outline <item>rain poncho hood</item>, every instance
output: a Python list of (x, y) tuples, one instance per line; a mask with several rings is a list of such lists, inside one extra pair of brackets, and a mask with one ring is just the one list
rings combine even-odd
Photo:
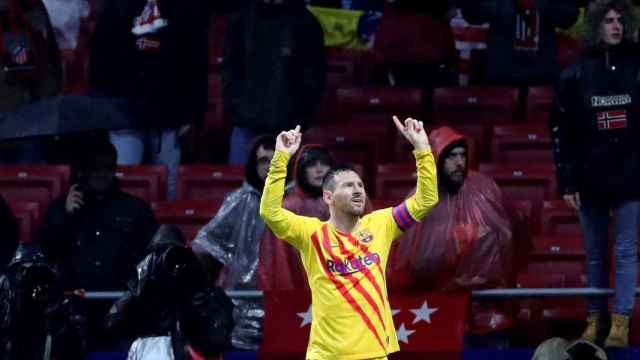
[[(440, 189), (439, 203), (425, 219), (407, 232), (402, 240), (396, 242), (391, 253), (387, 272), (390, 290), (465, 291), (482, 288), (509, 287), (513, 286), (514, 247), (512, 231), (512, 223), (504, 206), (501, 192), (493, 180), (480, 173), (468, 172), (464, 183), (456, 193), (450, 193)], [(464, 140), (463, 136), (447, 127), (432, 131), (430, 139), (438, 166), (438, 171), (442, 173), (443, 156), (450, 148)], [(496, 313), (492, 323), (495, 329), (500, 327), (505, 315)], [(487, 316), (481, 311), (474, 314), (480, 317)]]

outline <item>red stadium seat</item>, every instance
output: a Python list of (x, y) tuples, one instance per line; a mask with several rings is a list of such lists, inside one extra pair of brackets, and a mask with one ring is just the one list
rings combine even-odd
[(580, 222), (577, 210), (571, 208), (562, 200), (554, 200), (550, 201), (544, 201), (541, 220), (541, 234), (545, 236), (559, 236), (580, 237), (582, 233)]
[(342, 121), (368, 124), (375, 122), (384, 125), (389, 129), (394, 129), (394, 125), (392, 121), (392, 116), (396, 115), (402, 119), (407, 117), (420, 118), (422, 102), (422, 93), (421, 89), (386, 87), (365, 87), (361, 88), (342, 88), (337, 90), (337, 94), (338, 118)]
[(512, 165), (492, 164), (480, 164), (480, 171), (493, 178), (501, 189), (506, 199), (510, 201), (526, 200), (531, 201), (533, 209), (533, 215), (532, 224), (534, 231), (539, 230), (541, 213), (544, 200), (556, 198), (556, 194), (555, 171), (552, 165)]
[(551, 146), (551, 140), (548, 127), (544, 125), (519, 124), (517, 125), (503, 125), (495, 126), (493, 130), (494, 135), (492, 141), (492, 162), (504, 164), (509, 163), (538, 164), (543, 163), (549, 164), (553, 163), (553, 156)]
[(181, 200), (183, 201), (157, 202), (152, 204), (152, 208), (159, 223), (164, 224), (170, 224), (175, 225), (182, 230), (186, 241), (190, 244), (195, 238), (199, 230), (215, 216), (221, 205), (221, 200)]
[(459, 123), (470, 123), (490, 125), (514, 122), (517, 111), (518, 97), (518, 89), (506, 87), (452, 87), (448, 88), (439, 88), (434, 90), (433, 99), (433, 117), (436, 122), (449, 122), (454, 127)]
[(149, 202), (161, 201), (165, 199), (167, 184), (167, 167), (163, 165), (119, 165), (116, 173), (121, 189), (126, 192), (139, 197)]
[(68, 166), (64, 165), (2, 165), (0, 168), (0, 193), (8, 202), (17, 201), (33, 201), (38, 203), (40, 208), (39, 218), (42, 218), (50, 202), (55, 199), (63, 195), (67, 190), (69, 186), (70, 170)]
[[(303, 141), (307, 144), (321, 144), (327, 148), (338, 163), (343, 163), (362, 164), (364, 168), (362, 176), (367, 188), (373, 190), (375, 171), (377, 164), (389, 159), (389, 152), (385, 149), (391, 149), (393, 145), (389, 143), (389, 147), (381, 146), (380, 142), (387, 138), (390, 143), (393, 143), (393, 137), (389, 137), (385, 125), (372, 125), (365, 126), (347, 126), (334, 125), (310, 128), (303, 137)], [(370, 194), (370, 196), (375, 196), (375, 194)]]
[(336, 116), (337, 112), (337, 89), (342, 88), (350, 88), (354, 86), (355, 68), (359, 60), (360, 55), (352, 52), (346, 49), (338, 48), (327, 48), (327, 88), (321, 103), (316, 119), (315, 123), (320, 124), (334, 122), (338, 120)]
[(530, 87), (528, 90), (528, 94), (526, 104), (526, 118), (527, 122), (544, 124), (548, 123), (553, 99), (553, 88), (549, 86), (543, 87)]
[(40, 208), (39, 203), (26, 201), (10, 201), (8, 204), (19, 224), (19, 238), (21, 242), (26, 243), (31, 242), (37, 226), (40, 220)]
[(397, 164), (393, 163), (389, 164), (378, 165), (376, 177), (376, 191), (375, 189), (376, 198), (387, 199), (392, 200), (398, 203), (407, 197), (411, 191), (415, 188), (417, 176), (415, 164)]
[(180, 167), (177, 182), (177, 200), (219, 200), (223, 199), (226, 194), (241, 186), (245, 178), (245, 170), (244, 166), (221, 165), (189, 165)]

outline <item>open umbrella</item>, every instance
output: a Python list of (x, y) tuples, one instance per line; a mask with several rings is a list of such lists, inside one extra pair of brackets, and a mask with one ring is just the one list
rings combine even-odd
[(100, 130), (112, 130), (134, 128), (141, 127), (132, 116), (128, 115), (128, 102), (122, 99), (73, 95), (64, 95), (45, 99), (26, 106), (17, 111), (0, 113), (0, 140), (19, 139), (33, 137), (59, 135), (80, 132)]

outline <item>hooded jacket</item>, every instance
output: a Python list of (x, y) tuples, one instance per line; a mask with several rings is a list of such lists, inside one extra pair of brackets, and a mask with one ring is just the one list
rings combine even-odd
[(4, 360), (38, 360), (55, 358), (77, 360), (86, 358), (86, 327), (87, 315), (85, 303), (77, 296), (63, 297), (59, 275), (55, 268), (51, 266), (36, 245), (20, 245), (5, 274), (0, 277), (0, 358)]
[[(208, 253), (225, 265), (221, 282), (222, 287), (226, 289), (243, 290), (255, 290), (257, 285), (256, 274), (258, 269), (259, 247), (259, 242), (265, 231), (265, 225), (259, 214), (259, 206), (263, 184), (257, 175), (256, 164), (256, 153), (261, 141), (255, 141), (249, 153), (249, 158), (246, 169), (246, 181), (241, 187), (226, 195), (224, 200), (216, 216), (199, 231), (192, 245), (193, 249), (197, 252)], [(232, 339), (234, 347), (249, 350), (256, 350), (261, 340), (263, 313), (262, 300), (234, 300), (234, 318), (236, 326), (233, 333)]]
[[(260, 245), (260, 258), (258, 274), (258, 287), (263, 290), (282, 290), (309, 289), (306, 274), (301, 262), (299, 252), (289, 244), (277, 238), (271, 231), (267, 230), (261, 240)], [(294, 190), (283, 199), (283, 208), (299, 215), (319, 218), (323, 221), (328, 220), (330, 216), (328, 207), (324, 201), (321, 193), (314, 192), (310, 185), (306, 184), (305, 173), (306, 167), (317, 160), (326, 162), (329, 166), (333, 166), (333, 162), (327, 150), (320, 145), (305, 145), (298, 152), (294, 162)]]
[[(422, 291), (469, 291), (483, 288), (512, 287), (516, 281), (514, 277), (515, 247), (512, 230), (513, 225), (504, 206), (501, 193), (494, 181), (480, 173), (469, 171), (463, 185), (453, 193), (441, 186), (439, 192), (439, 203), (424, 220), (406, 232), (403, 240), (396, 242), (392, 250), (387, 271), (391, 291), (417, 290)], [(481, 333), (510, 326), (511, 320), (509, 313), (484, 302), (474, 304), (473, 315), (470, 321), (472, 331)], [(441, 178), (444, 160), (451, 148), (467, 141), (462, 135), (446, 126), (433, 131), (429, 137)]]
[(139, 264), (128, 284), (128, 290), (112, 307), (107, 318), (107, 326), (110, 331), (123, 338), (139, 338), (138, 346), (134, 346), (129, 354), (130, 358), (143, 359), (153, 354), (154, 348), (145, 345), (144, 339), (168, 336), (173, 358), (180, 360), (191, 360), (192, 356), (188, 347), (208, 357), (218, 356), (231, 345), (231, 332), (233, 328), (233, 305), (223, 290), (212, 286), (213, 281), (207, 275), (206, 270), (191, 249), (187, 248), (181, 232), (176, 226), (162, 225), (154, 236), (149, 247), (149, 253)]
[(550, 120), (558, 186), (561, 193), (566, 194), (578, 192), (585, 198), (608, 200), (626, 200), (640, 198), (640, 150), (638, 146), (640, 139), (639, 109), (640, 101), (640, 54), (635, 46), (624, 43), (608, 50), (598, 49), (587, 52), (580, 57), (578, 61), (563, 72), (557, 87)]
[(257, 133), (270, 132), (274, 133), (293, 128), (298, 124), (304, 126), (308, 124), (318, 107), (326, 85), (326, 60), (322, 28), (318, 21), (306, 8), (303, 0), (288, 0), (282, 5), (266, 4), (258, 0), (252, 0), (250, 5), (241, 10), (230, 22), (226, 34), (224, 46), (224, 60), (222, 66), (223, 95), (225, 108), (236, 127), (248, 128)]

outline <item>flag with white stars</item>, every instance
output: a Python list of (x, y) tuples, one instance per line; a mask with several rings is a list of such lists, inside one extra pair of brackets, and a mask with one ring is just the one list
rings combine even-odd
[[(432, 359), (456, 359), (461, 358), (463, 339), (469, 306), (469, 296), (465, 294), (418, 293), (414, 294), (390, 294), (391, 310), (401, 351), (393, 359), (423, 359), (427, 355)], [(265, 293), (264, 303), (265, 307), (264, 333), (260, 354), (261, 359), (304, 359), (310, 331), (313, 320), (310, 294), (304, 291), (270, 291)]]

